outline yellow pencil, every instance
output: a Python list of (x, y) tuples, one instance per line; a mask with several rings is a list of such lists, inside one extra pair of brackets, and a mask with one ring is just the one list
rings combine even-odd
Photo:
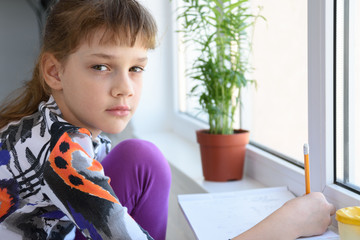
[(305, 176), (306, 193), (307, 194), (311, 193), (310, 192), (310, 177), (309, 160), (309, 146), (308, 144), (304, 144), (304, 160)]

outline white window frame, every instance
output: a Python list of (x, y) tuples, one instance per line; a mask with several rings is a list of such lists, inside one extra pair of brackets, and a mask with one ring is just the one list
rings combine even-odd
[[(310, 150), (310, 163), (311, 191), (323, 192), (327, 199), (338, 208), (349, 206), (360, 205), (360, 196), (346, 189), (334, 184), (334, 105), (333, 100), (334, 70), (334, 43), (333, 39), (334, 33), (334, 0), (308, 0), (308, 120), (308, 131)], [(304, 170), (273, 155), (259, 149), (253, 146), (249, 145), (247, 149), (246, 174), (255, 179), (268, 186), (274, 186), (285, 185), (298, 196), (303, 195), (305, 190), (304, 177)], [(195, 131), (202, 128), (207, 128), (207, 125), (178, 112), (177, 77), (176, 47), (174, 47), (174, 63), (173, 67), (174, 73), (174, 109), (171, 119), (173, 126), (172, 131), (189, 140), (196, 144), (195, 135)], [(177, 46), (177, 36), (174, 32), (173, 39), (173, 46)], [(173, 9), (175, 9), (175, 1), (173, 1)], [(298, 147), (302, 150), (302, 145)]]
[(312, 148), (310, 155), (313, 160), (311, 166), (311, 171), (310, 176), (312, 180), (312, 191), (322, 191), (328, 199), (338, 208), (349, 206), (359, 205), (360, 201), (360, 196), (346, 189), (334, 184), (334, 110), (334, 98), (333, 94), (334, 86), (334, 0), (308, 0), (308, 35), (309, 37), (308, 44), (309, 100), (309, 143)]
[[(342, 110), (337, 110), (337, 118), (336, 127), (340, 128), (344, 128), (343, 133), (336, 136), (336, 158), (340, 160), (338, 165), (337, 163), (337, 172), (338, 184), (347, 188), (353, 188), (354, 192), (359, 193), (359, 189), (358, 184), (352, 182), (357, 175), (353, 160), (356, 160), (356, 150), (355, 134), (352, 130), (356, 128), (356, 116), (355, 112), (356, 102), (355, 98), (357, 89), (353, 87), (356, 81), (355, 74), (356, 69), (355, 62), (356, 58), (353, 49), (356, 45), (355, 32), (356, 23), (352, 20), (358, 20), (356, 13), (357, 7), (359, 6), (357, 1), (343, 0), (343, 6), (338, 7), (343, 11), (344, 18), (343, 21), (348, 25), (347, 29), (343, 29), (343, 33), (339, 34), (343, 39), (336, 38), (337, 42), (335, 43), (344, 49), (344, 51), (336, 53), (339, 58), (343, 58), (343, 61), (339, 61), (336, 63), (337, 67), (336, 72), (337, 77), (343, 78), (343, 81), (338, 81), (336, 84), (336, 92), (341, 93), (345, 96), (337, 96), (336, 102), (338, 106), (344, 105)], [(336, 21), (337, 29), (345, 23)], [(335, 49), (339, 49), (337, 45)], [(345, 103), (348, 107), (344, 107)], [(345, 145), (346, 141), (349, 143)], [(339, 4), (339, 0), (336, 3)]]

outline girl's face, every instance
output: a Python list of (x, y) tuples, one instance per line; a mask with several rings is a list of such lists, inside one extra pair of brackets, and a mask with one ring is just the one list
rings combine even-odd
[(113, 45), (100, 45), (99, 43), (102, 33), (98, 32), (94, 37), (90, 45), (86, 42), (82, 43), (76, 52), (69, 56), (59, 72), (58, 76), (62, 89), (53, 93), (65, 120), (74, 125), (79, 127), (83, 127), (91, 131), (94, 138), (102, 131), (109, 133), (119, 133), (124, 129), (134, 113), (138, 105), (142, 88), (143, 71), (147, 63), (147, 49), (143, 48), (137, 43), (132, 47)]

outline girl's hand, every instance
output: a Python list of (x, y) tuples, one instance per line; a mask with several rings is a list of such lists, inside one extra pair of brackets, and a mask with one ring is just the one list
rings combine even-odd
[(327, 228), (331, 223), (331, 216), (335, 214), (335, 207), (331, 204), (329, 204), (322, 193), (315, 192), (301, 197), (298, 197), (289, 201), (276, 211), (252, 228), (233, 239), (236, 240), (245, 240), (249, 239), (254, 240), (284, 240), (297, 239), (298, 237), (305, 236), (319, 235), (325, 232)]
[(323, 194), (318, 192), (314, 192), (304, 196), (293, 199), (284, 204), (283, 208), (284, 216), (288, 216), (289, 221), (293, 222), (296, 227), (297, 237), (306, 236), (319, 235), (325, 232), (327, 228), (331, 223), (331, 216), (335, 214), (336, 209), (332, 204), (328, 203)]

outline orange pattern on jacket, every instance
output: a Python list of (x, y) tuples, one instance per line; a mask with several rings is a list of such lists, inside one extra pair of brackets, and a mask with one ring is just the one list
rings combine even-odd
[[(73, 142), (70, 136), (65, 132), (59, 139), (49, 157), (50, 164), (52, 168), (67, 185), (71, 187), (79, 190), (85, 193), (105, 199), (115, 203), (119, 203), (118, 200), (107, 191), (100, 186), (87, 179), (82, 175), (78, 173), (72, 165), (72, 155), (75, 151), (79, 151), (85, 154), (90, 158), (90, 157), (78, 143)], [(93, 159), (91, 166), (86, 169), (93, 171), (100, 171), (103, 169), (101, 164), (97, 161)], [(88, 132), (79, 131), (86, 134)]]
[(9, 211), (9, 210), (13, 204), (11, 204), (12, 199), (13, 199), (7, 191), (7, 189), (5, 188), (0, 188), (0, 218), (7, 214)]

